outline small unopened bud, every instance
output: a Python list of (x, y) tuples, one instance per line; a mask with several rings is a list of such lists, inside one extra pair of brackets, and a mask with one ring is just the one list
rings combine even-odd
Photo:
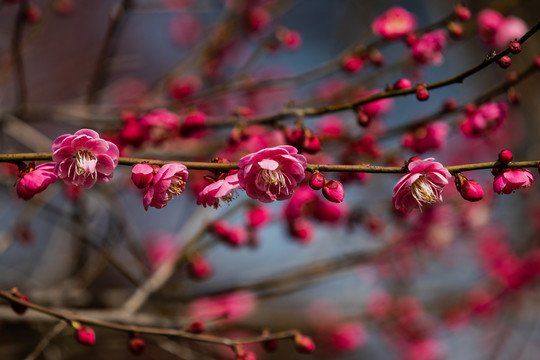
[(418, 85), (416, 91), (416, 96), (419, 101), (425, 101), (429, 99), (429, 93), (425, 85)]
[(455, 6), (455, 13), (457, 18), (462, 21), (468, 21), (471, 17), (471, 13), (469, 9), (462, 4), (460, 3)]
[[(13, 311), (19, 315), (23, 315), (27, 310), (27, 306), (24, 305), (13, 301), (10, 301), (10, 305)], [(16, 288), (11, 289), (11, 294), (18, 299), (24, 302), (29, 302), (29, 301), (28, 297), (20, 293), (18, 289)]]
[(516, 40), (512, 40), (509, 45), (509, 47), (510, 51), (514, 54), (520, 53), (522, 51), (522, 47), (520, 43)]
[(377, 66), (381, 66), (384, 65), (385, 61), (385, 59), (382, 53), (378, 50), (374, 48), (371, 48), (368, 54), (369, 59), (373, 65)]
[(203, 280), (209, 277), (212, 273), (212, 269), (208, 261), (203, 258), (199, 256), (194, 256), (188, 261), (187, 266), (188, 274), (192, 279), (197, 280)]
[(339, 203), (343, 201), (344, 197), (344, 192), (343, 185), (338, 181), (334, 180), (330, 180), (325, 183), (325, 184), (322, 189), (323, 194), (326, 199), (332, 202)]
[(457, 174), (455, 177), (455, 181), (456, 187), (460, 193), (463, 199), (473, 202), (478, 201), (482, 199), (484, 194), (481, 186), (478, 182), (474, 180), (470, 180), (461, 174)]
[(309, 184), (311, 188), (315, 190), (319, 190), (323, 188), (325, 181), (326, 180), (322, 174), (318, 172), (316, 172), (310, 177)]
[(414, 44), (418, 42), (418, 37), (417, 35), (413, 33), (410, 33), (406, 35), (404, 39), (407, 46), (412, 47)]
[(37, 5), (33, 4), (29, 4), (28, 9), (27, 7), (26, 19), (28, 23), (33, 25), (37, 23), (41, 20), (42, 16), (42, 12), (40, 8)]
[(265, 351), (270, 353), (276, 351), (278, 347), (278, 341), (275, 339), (271, 339), (269, 340), (264, 340), (262, 344)]
[(353, 73), (359, 71), (363, 66), (363, 59), (359, 56), (353, 55), (349, 55), (344, 58), (342, 64), (343, 69), (349, 73)]
[(446, 111), (452, 111), (458, 108), (458, 104), (457, 100), (453, 98), (450, 98), (446, 100), (443, 105), (443, 110)]
[(515, 87), (510, 87), (507, 92), (508, 101), (513, 105), (518, 105), (521, 101), (521, 97)]
[(497, 64), (502, 68), (505, 69), (509, 67), (510, 67), (511, 63), (512, 62), (510, 57), (506, 56), (504, 56), (497, 60)]
[(507, 149), (505, 149), (500, 152), (498, 156), (498, 160), (502, 163), (507, 164), (512, 161), (513, 157), (513, 155), (511, 151)]
[(315, 349), (315, 345), (313, 341), (310, 337), (302, 335), (296, 335), (294, 339), (296, 347), (297, 350), (302, 353), (312, 353)]
[(359, 109), (357, 112), (357, 123), (362, 127), (367, 127), (370, 123), (370, 119), (363, 111)]
[(185, 136), (189, 136), (200, 131), (205, 128), (206, 117), (204, 113), (200, 112), (193, 112), (195, 113), (187, 114), (185, 118), (180, 130), (181, 135)]
[(187, 329), (187, 331), (194, 333), (202, 333), (205, 329), (205, 323), (200, 320), (196, 320), (192, 322)]
[(129, 349), (133, 354), (137, 355), (141, 354), (144, 350), (146, 345), (145, 341), (141, 338), (137, 336), (134, 336), (129, 340), (128, 345)]
[(412, 88), (412, 84), (411, 81), (405, 78), (402, 78), (394, 83), (393, 88), (396, 89), (408, 89)]
[(462, 24), (454, 22), (449, 22), (447, 26), (450, 36), (451, 36), (455, 39), (459, 39), (459, 38), (463, 37), (464, 33), (464, 29)]
[(92, 345), (94, 344), (96, 339), (95, 336), (93, 329), (87, 326), (83, 325), (76, 321), (72, 321), (71, 325), (76, 331), (76, 337), (78, 341), (82, 344), (88, 345)]
[(142, 189), (148, 186), (152, 182), (154, 174), (154, 168), (150, 165), (146, 163), (139, 163), (134, 166), (132, 170), (132, 181), (138, 188)]
[(311, 136), (309, 137), (305, 137), (303, 144), (303, 150), (308, 153), (311, 154), (315, 154), (320, 151), (321, 147), (320, 140), (318, 136)]

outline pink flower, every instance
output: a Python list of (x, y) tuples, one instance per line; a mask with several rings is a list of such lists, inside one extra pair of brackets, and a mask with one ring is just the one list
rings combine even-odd
[(167, 201), (171, 200), (175, 196), (179, 196), (184, 192), (188, 176), (186, 165), (175, 163), (165, 165), (158, 170), (153, 179), (153, 182), (144, 196), (143, 203), (146, 211), (150, 205), (151, 206), (157, 208), (162, 208), (167, 205)]
[(24, 200), (29, 200), (36, 194), (45, 190), (48, 186), (56, 181), (57, 177), (54, 171), (55, 163), (50, 162), (48, 163), (40, 164), (34, 168), (35, 163), (31, 165), (29, 170), (20, 174), (16, 184), (16, 189), (18, 197)]
[(416, 208), (420, 208), (425, 204), (433, 204), (437, 202), (442, 202), (442, 188), (447, 185), (448, 181), (451, 176), (448, 170), (444, 168), (442, 164), (433, 161), (434, 158), (410, 162), (407, 166), (408, 173), (400, 179), (394, 188), (392, 201), (394, 206), (397, 210), (404, 209), (407, 213)]
[(250, 154), (240, 159), (238, 177), (240, 185), (246, 192), (248, 196), (266, 203), (278, 200), (284, 200), (291, 197), (297, 184), (305, 178), (305, 170), (307, 166), (307, 160), (303, 155), (297, 154), (298, 150), (291, 146), (284, 145), (271, 148), (263, 149), (255, 153)]
[(223, 316), (227, 316), (226, 321), (233, 321), (240, 320), (249, 316), (255, 309), (257, 305), (257, 298), (254, 293), (246, 291), (237, 291), (230, 293), (213, 297), (206, 297), (195, 300), (189, 306), (189, 316), (194, 319), (201, 320), (214, 320), (219, 317)]
[(140, 118), (140, 124), (146, 132), (146, 139), (156, 144), (158, 144), (174, 136), (178, 132), (180, 125), (180, 116), (165, 109), (156, 109)]
[(402, 141), (403, 147), (408, 148), (418, 153), (422, 153), (430, 150), (442, 148), (445, 144), (447, 135), (450, 127), (445, 123), (439, 121), (416, 128), (414, 131), (409, 132), (404, 135)]
[(91, 188), (96, 182), (105, 183), (112, 179), (114, 170), (118, 163), (119, 150), (115, 144), (100, 138), (98, 133), (93, 130), (87, 129), (82, 129), (73, 134), (66, 134), (59, 137), (53, 142), (52, 147), (53, 155), (52, 159), (56, 162), (55, 171), (56, 175), (67, 184), (85, 188)]
[(372, 25), (372, 29), (375, 34), (379, 35), (388, 40), (393, 40), (401, 37), (415, 30), (416, 26), (416, 19), (411, 13), (400, 7), (393, 7), (379, 17), (375, 19)]
[(514, 169), (507, 168), (496, 171), (493, 186), (494, 191), (500, 194), (502, 193), (509, 194), (518, 189), (529, 187), (535, 179), (534, 175), (528, 170), (524, 169)]
[(204, 187), (198, 195), (197, 204), (199, 205), (203, 205), (203, 207), (211, 206), (217, 209), (219, 205), (219, 201), (221, 200), (227, 203), (233, 200), (236, 195), (236, 189), (240, 188), (238, 177), (238, 173), (236, 172), (230, 175), (229, 175), (223, 179), (214, 182)]
[(446, 42), (445, 31), (439, 30), (425, 34), (413, 44), (411, 49), (414, 60), (420, 64), (431, 64), (438, 65), (442, 64), (443, 60), (442, 52), (446, 46)]
[(134, 166), (132, 170), (132, 175), (131, 177), (134, 184), (140, 189), (144, 189), (152, 183), (154, 175), (154, 167), (149, 164), (145, 163), (139, 163)]
[(507, 116), (507, 105), (503, 102), (494, 102), (490, 103), (487, 103), (481, 106), (476, 110), (470, 111), (465, 119), (462, 120), (459, 126), (464, 135), (470, 138), (479, 137), (485, 135), (486, 133), (495, 131), (502, 125)]
[(485, 9), (478, 14), (477, 23), (481, 40), (489, 46), (493, 46), (499, 48), (507, 47), (511, 40), (518, 39), (526, 33), (528, 29), (527, 25), (522, 19), (512, 16), (505, 18), (497, 11), (492, 9)]
[(271, 219), (272, 215), (272, 211), (268, 206), (262, 205), (257, 205), (247, 210), (245, 218), (247, 225), (251, 228), (259, 228), (269, 223)]

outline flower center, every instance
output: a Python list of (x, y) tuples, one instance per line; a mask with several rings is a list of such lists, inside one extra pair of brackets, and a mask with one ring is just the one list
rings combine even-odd
[(265, 169), (261, 169), (259, 179), (261, 187), (265, 188), (266, 191), (269, 191), (270, 187), (274, 186), (278, 186), (278, 194), (280, 194), (283, 187), (285, 190), (287, 195), (289, 194), (289, 190), (287, 184), (291, 185), (292, 183), (289, 177), (285, 176), (282, 171), (278, 168), (277, 168), (273, 170)]
[(167, 188), (168, 199), (170, 200), (175, 196), (180, 196), (184, 191), (186, 182), (179, 176), (174, 175), (171, 179), (171, 185), (170, 183), (168, 190)]
[(420, 176), (411, 186), (411, 191), (412, 195), (421, 208), (422, 204), (433, 204), (439, 201), (440, 194), (442, 187), (436, 185), (432, 182), (425, 176)]
[(80, 150), (74, 155), (74, 160), (71, 164), (68, 170), (68, 177), (72, 172), (71, 176), (74, 180), (76, 176), (84, 176), (85, 178), (89, 176), (96, 180), (97, 176), (97, 172), (96, 167), (97, 163), (97, 159), (92, 153), (87, 150)]

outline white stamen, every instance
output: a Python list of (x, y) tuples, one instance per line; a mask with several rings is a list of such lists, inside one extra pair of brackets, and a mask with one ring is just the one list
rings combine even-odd
[(440, 201), (440, 193), (443, 187), (436, 185), (424, 176), (420, 176), (411, 186), (411, 193), (414, 198), (418, 203), (420, 207), (424, 204), (433, 204)]
[(77, 176), (84, 176), (85, 178), (89, 176), (93, 179), (97, 179), (97, 169), (92, 172), (87, 171), (88, 167), (88, 162), (95, 162), (97, 159), (92, 153), (86, 150), (79, 150), (74, 157), (74, 161), (72, 161), (68, 170), (68, 176), (75, 180)]
[(284, 175), (282, 171), (278, 168), (274, 170), (262, 169), (261, 172), (261, 176), (265, 184), (266, 191), (268, 191), (271, 186), (278, 186), (278, 194), (280, 194), (283, 187), (285, 190), (287, 195), (289, 195), (289, 190), (287, 187), (287, 182), (290, 186), (292, 183), (289, 177)]

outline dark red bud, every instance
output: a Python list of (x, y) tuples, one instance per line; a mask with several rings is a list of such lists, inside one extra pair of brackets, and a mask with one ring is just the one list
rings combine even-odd
[(504, 56), (497, 60), (497, 64), (502, 68), (505, 69), (509, 67), (510, 67), (511, 63), (512, 62), (510, 57), (506, 56)]
[(137, 355), (141, 354), (144, 350), (146, 345), (145, 341), (141, 338), (137, 336), (130, 338), (128, 345), (129, 349), (133, 354)]
[(516, 54), (522, 51), (522, 48), (520, 43), (516, 40), (512, 40), (509, 45), (509, 47), (510, 51), (514, 54)]
[(429, 93), (425, 85), (418, 85), (416, 91), (416, 96), (419, 101), (425, 101), (429, 99)]
[(326, 180), (322, 174), (318, 172), (317, 172), (313, 174), (310, 179), (309, 182), (310, 187), (315, 190), (319, 190), (322, 189)]

